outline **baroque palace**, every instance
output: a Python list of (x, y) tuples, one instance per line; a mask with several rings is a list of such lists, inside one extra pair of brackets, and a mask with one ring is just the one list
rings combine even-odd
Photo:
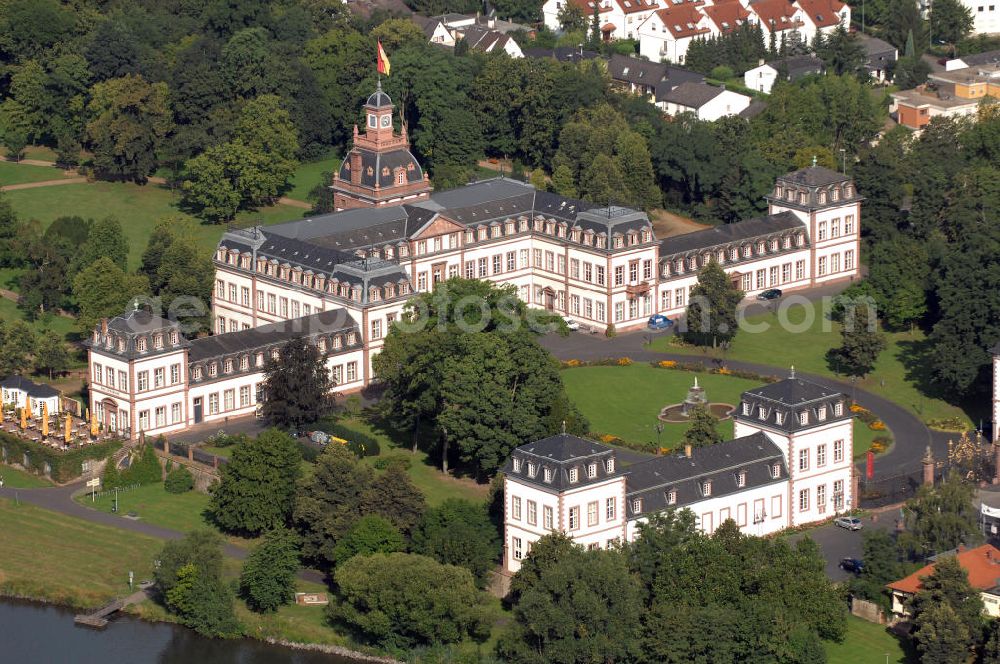
[(858, 276), (860, 197), (848, 177), (817, 165), (781, 176), (768, 196), (768, 216), (658, 240), (645, 212), (570, 199), (502, 177), (436, 193), (409, 147), (406, 130), (394, 131), (392, 100), (378, 88), (364, 106), (366, 124), (330, 184), (337, 212), (273, 226), (226, 231), (215, 254), (216, 282), (212, 304), (214, 336), (185, 340), (177, 324), (137, 309), (100, 324), (88, 341), (91, 379), (90, 406), (106, 427), (133, 436), (182, 430), (192, 425), (256, 413), (265, 357), (290, 338), (307, 335), (324, 353), (338, 392), (357, 390), (372, 382), (371, 359), (414, 292), (428, 291), (437, 283), (455, 276), (513, 284), (524, 302), (561, 313), (601, 332), (611, 325), (620, 330), (642, 328), (651, 314), (682, 315), (700, 267), (718, 261), (737, 285), (750, 296), (770, 288), (795, 289)]

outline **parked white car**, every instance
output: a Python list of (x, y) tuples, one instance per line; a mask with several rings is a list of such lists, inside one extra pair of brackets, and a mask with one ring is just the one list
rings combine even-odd
[(580, 329), (580, 324), (576, 321), (567, 316), (564, 316), (563, 319), (566, 325), (567, 329), (572, 330), (570, 331), (575, 331)]

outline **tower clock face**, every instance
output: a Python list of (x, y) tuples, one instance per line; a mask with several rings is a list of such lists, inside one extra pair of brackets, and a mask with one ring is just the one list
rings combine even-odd
[(383, 115), (381, 118), (381, 125), (383, 128), (387, 128), (391, 127), (392, 122), (391, 115)]

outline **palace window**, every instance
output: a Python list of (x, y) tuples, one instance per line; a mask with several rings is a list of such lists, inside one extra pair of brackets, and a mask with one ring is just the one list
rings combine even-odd
[(537, 503), (529, 499), (526, 504), (527, 510), (526, 520), (529, 525), (537, 525)]
[(770, 470), (771, 477), (774, 479), (780, 478), (781, 474), (781, 467), (779, 463), (772, 463)]
[(543, 506), (543, 520), (542, 522), (543, 528), (550, 530), (553, 528), (553, 511), (552, 507), (548, 506)]
[(677, 502), (677, 493), (676, 489), (669, 489), (666, 493), (666, 499), (667, 505), (675, 505)]
[(598, 525), (598, 519), (599, 505), (597, 501), (588, 502), (587, 509), (587, 524), (589, 528)]
[(521, 560), (523, 557), (523, 553), (522, 542), (521, 538), (514, 537), (512, 540), (512, 546), (513, 558), (516, 560)]
[(807, 411), (802, 411), (799, 415), (799, 424), (804, 425), (808, 424), (809, 420)]
[(511, 515), (514, 520), (521, 520), (521, 498), (516, 496), (512, 498)]
[(843, 413), (843, 404), (844, 403), (840, 402), (835, 403), (833, 408), (834, 412), (834, 416), (841, 416)]
[(818, 409), (818, 421), (822, 421), (826, 419), (826, 406), (820, 406)]
[(529, 477), (534, 478), (537, 473), (537, 467), (535, 463), (529, 462), (527, 465), (527, 473)]
[(574, 483), (578, 481), (578, 468), (571, 468), (568, 474), (569, 478), (569, 482)]
[(816, 459), (818, 468), (826, 466), (826, 444), (820, 444), (817, 448), (817, 454)]
[(515, 473), (519, 473), (520, 472), (521, 464), (521, 460), (515, 457), (512, 461), (513, 472)]
[(610, 474), (614, 472), (615, 463), (613, 458), (610, 458), (605, 461), (606, 472)]
[(580, 506), (569, 507), (568, 514), (568, 528), (570, 531), (579, 529), (580, 525)]
[(703, 480), (701, 483), (701, 487), (702, 495), (707, 497), (711, 496), (712, 490), (712, 484), (711, 480)]
[(146, 352), (146, 337), (141, 337), (137, 339), (136, 345), (139, 352)]
[(543, 478), (546, 483), (551, 483), (552, 479), (552, 470), (549, 468), (545, 468), (543, 471)]
[(798, 466), (799, 471), (805, 471), (809, 469), (809, 454), (808, 449), (803, 449), (799, 451)]
[(740, 470), (736, 475), (736, 482), (738, 488), (742, 488), (746, 486), (746, 470)]
[(616, 499), (613, 497), (606, 499), (606, 520), (611, 521), (615, 520), (616, 516)]
[(809, 489), (804, 489), (799, 491), (799, 511), (801, 512), (808, 511), (809, 507)]
[(597, 463), (590, 463), (587, 467), (587, 475), (588, 479), (596, 478), (597, 474)]
[(834, 463), (838, 463), (843, 462), (844, 458), (844, 440), (835, 440), (834, 443)]
[(634, 514), (640, 514), (642, 511), (642, 498), (638, 499), (633, 499), (632, 504), (632, 509)]
[(164, 386), (165, 382), (165, 368), (159, 367), (154, 369), (154, 388), (159, 388)]

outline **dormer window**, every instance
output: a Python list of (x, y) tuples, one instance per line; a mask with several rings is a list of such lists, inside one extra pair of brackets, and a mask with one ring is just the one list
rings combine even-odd
[(736, 483), (738, 488), (744, 488), (746, 485), (746, 470), (739, 470), (736, 475)]
[(820, 406), (818, 409), (818, 421), (822, 421), (826, 419), (826, 406)]
[(759, 419), (763, 420), (766, 419), (766, 409), (763, 407), (758, 407), (758, 415)]
[(146, 340), (143, 336), (137, 339), (137, 350), (140, 352), (146, 352)]
[(809, 420), (808, 413), (807, 411), (802, 411), (799, 415), (799, 424), (804, 425), (808, 424)]
[(552, 470), (549, 468), (545, 468), (543, 471), (543, 478), (546, 483), (552, 483)]
[(711, 480), (702, 480), (701, 485), (702, 495), (706, 497), (711, 496), (712, 488), (712, 484)]
[(569, 482), (574, 483), (578, 481), (578, 468), (571, 468), (568, 473), (569, 477)]
[(535, 463), (529, 462), (527, 465), (527, 472), (529, 477), (534, 478), (537, 473), (537, 467)]
[(228, 373), (232, 373), (233, 369), (233, 361), (230, 359), (226, 359), (224, 363), (224, 372), (228, 374)]
[(193, 371), (193, 376), (194, 380), (200, 380), (202, 377), (202, 368), (200, 367), (195, 367)]
[(642, 499), (633, 499), (632, 504), (632, 509), (634, 514), (640, 514), (642, 511)]
[(521, 468), (521, 460), (517, 458), (514, 458), (512, 463), (513, 471), (513, 472), (518, 473), (520, 472)]
[(784, 413), (780, 412), (776, 412), (776, 424), (778, 425), (782, 425), (783, 423), (784, 417)]
[(610, 474), (614, 472), (615, 463), (613, 458), (610, 458), (605, 461), (606, 472)]
[(179, 340), (178, 338), (178, 334), (175, 330), (170, 333), (170, 343), (173, 345), (177, 345)]
[(208, 372), (210, 377), (215, 377), (217, 374), (217, 366), (214, 362), (208, 366)]
[(154, 348), (159, 349), (163, 348), (163, 338), (162, 334), (158, 334), (154, 336)]
[(843, 402), (838, 402), (834, 404), (834, 416), (842, 416), (843, 412)]
[(749, 415), (751, 411), (751, 404), (744, 401), (743, 406), (743, 414), (745, 415)]
[(779, 463), (772, 463), (770, 470), (770, 474), (772, 479), (776, 479), (780, 478), (781, 474), (781, 467)]
[(597, 474), (597, 463), (590, 463), (587, 467), (587, 475), (588, 479), (592, 479), (596, 478)]
[(666, 501), (667, 505), (675, 505), (677, 502), (677, 493), (676, 489), (669, 489), (666, 493)]

